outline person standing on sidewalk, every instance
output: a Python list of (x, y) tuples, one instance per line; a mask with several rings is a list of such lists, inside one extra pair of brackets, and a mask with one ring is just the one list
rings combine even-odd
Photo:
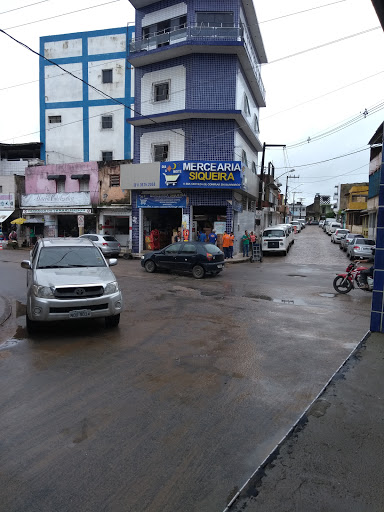
[(212, 245), (216, 245), (217, 241), (217, 234), (216, 236), (215, 230), (211, 230), (213, 231), (209, 234), (208, 240), (209, 238), (209, 243), (214, 244)]
[(248, 234), (247, 230), (245, 230), (245, 234), (242, 236), (243, 250), (243, 257), (248, 257), (249, 255), (249, 248), (250, 238)]
[(232, 259), (233, 259), (233, 252), (234, 240), (235, 238), (233, 232), (231, 232), (229, 236), (230, 240), (230, 244), (228, 250), (229, 248), (229, 258)]
[(231, 240), (230, 237), (230, 235), (225, 231), (223, 235), (223, 250), (225, 258), (225, 259), (229, 259), (230, 257), (230, 253), (229, 249)]

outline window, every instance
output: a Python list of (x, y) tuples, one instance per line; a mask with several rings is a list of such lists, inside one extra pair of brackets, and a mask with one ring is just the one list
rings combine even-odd
[(120, 175), (110, 175), (110, 187), (119, 187), (120, 185)]
[(242, 164), (244, 164), (247, 168), (248, 166), (247, 156), (245, 150), (242, 150)]
[(255, 114), (254, 119), (254, 125), (253, 127), (255, 132), (258, 133), (259, 133), (260, 129), (259, 131), (259, 123), (258, 118)]
[(167, 20), (162, 21), (142, 28), (142, 38), (144, 39), (158, 35), (162, 33), (168, 33), (176, 30), (181, 29), (186, 27), (187, 19), (186, 14), (178, 17)]
[(102, 70), (102, 83), (113, 83), (113, 70), (111, 69), (106, 69)]
[(1, 185), (0, 187), (0, 193), (4, 192), (3, 191), (3, 187)]
[(233, 26), (234, 20), (233, 22), (234, 17), (233, 12), (196, 12), (196, 20), (198, 25), (203, 25), (213, 27), (228, 27)]
[(182, 248), (180, 252), (182, 254), (196, 254), (196, 249), (195, 245), (191, 244), (185, 243)]
[(246, 94), (244, 94), (244, 112), (246, 116), (250, 116), (250, 109), (249, 102), (248, 98)]
[(253, 160), (252, 165), (252, 172), (253, 174), (257, 174), (257, 169), (256, 164)]
[(79, 180), (79, 191), (82, 192), (89, 192), (89, 179), (83, 179)]
[(153, 101), (156, 102), (164, 101), (169, 100), (170, 81), (166, 81), (168, 82), (156, 83), (158, 84), (153, 84)]
[(178, 253), (181, 246), (181, 244), (175, 244), (170, 246), (165, 250), (165, 254), (173, 254)]
[(156, 162), (161, 162), (166, 161), (168, 160), (169, 150), (169, 144), (157, 144), (153, 146), (153, 161)]
[(112, 129), (113, 127), (113, 119), (112, 115), (108, 115), (106, 116), (102, 116), (102, 129)]
[(113, 159), (113, 152), (111, 151), (102, 151), (102, 161), (112, 161)]
[(55, 116), (48, 116), (48, 120), (49, 124), (56, 123), (61, 123), (61, 115), (57, 115)]
[(65, 192), (65, 181), (63, 180), (57, 180), (56, 183), (56, 192), (59, 193)]

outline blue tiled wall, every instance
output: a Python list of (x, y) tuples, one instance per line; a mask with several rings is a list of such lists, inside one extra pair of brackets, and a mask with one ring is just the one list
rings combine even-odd
[[(381, 171), (379, 195), (379, 205), (377, 219), (376, 251), (375, 256), (374, 287), (373, 292), (371, 314), (371, 331), (384, 332), (384, 298), (383, 294), (384, 284), (384, 172)], [(383, 170), (384, 162), (384, 151), (383, 153), (383, 161), (381, 167)]]
[(156, 125), (152, 125), (143, 127), (135, 127), (135, 132), (134, 139), (135, 143), (134, 150), (134, 163), (140, 163), (140, 138), (144, 133), (162, 131), (168, 129), (183, 129), (185, 136), (184, 142), (185, 146), (184, 160), (205, 160), (209, 161), (222, 160), (241, 160), (241, 155), (234, 154), (234, 133), (238, 126), (236, 122), (232, 120), (195, 119), (188, 120)]

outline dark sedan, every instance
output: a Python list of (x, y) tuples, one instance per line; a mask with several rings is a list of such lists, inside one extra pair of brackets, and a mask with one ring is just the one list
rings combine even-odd
[(220, 274), (224, 267), (224, 254), (217, 246), (208, 243), (196, 242), (179, 242), (170, 245), (161, 250), (149, 252), (141, 257), (141, 264), (147, 272), (152, 273), (158, 269), (173, 270), (181, 272), (191, 272), (196, 279), (202, 279), (207, 272), (214, 275)]

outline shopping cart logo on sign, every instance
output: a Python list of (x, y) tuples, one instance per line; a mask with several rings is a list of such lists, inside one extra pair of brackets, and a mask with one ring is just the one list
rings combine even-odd
[(167, 186), (173, 185), (174, 187), (177, 183), (177, 181), (180, 175), (180, 174), (171, 175), (166, 173), (163, 173), (163, 174), (165, 178), (165, 182)]

